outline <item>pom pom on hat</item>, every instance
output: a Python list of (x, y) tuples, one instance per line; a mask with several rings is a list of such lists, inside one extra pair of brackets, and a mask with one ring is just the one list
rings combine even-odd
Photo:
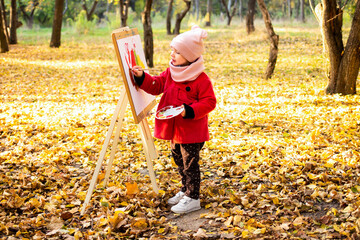
[(172, 41), (170, 45), (172, 47), (176, 49), (184, 58), (190, 62), (193, 62), (201, 56), (204, 51), (203, 41), (207, 36), (207, 31), (202, 29), (198, 26), (194, 25), (191, 30), (178, 35)]

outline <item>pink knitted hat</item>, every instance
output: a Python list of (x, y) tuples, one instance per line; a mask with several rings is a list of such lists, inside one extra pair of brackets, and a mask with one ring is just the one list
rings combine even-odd
[(170, 45), (172, 47), (176, 49), (184, 58), (190, 62), (193, 62), (201, 56), (204, 50), (203, 41), (207, 36), (207, 31), (202, 29), (198, 26), (194, 25), (191, 30), (178, 35), (172, 41)]

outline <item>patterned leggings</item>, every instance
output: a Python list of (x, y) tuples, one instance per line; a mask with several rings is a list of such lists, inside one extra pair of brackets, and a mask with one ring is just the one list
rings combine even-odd
[(200, 166), (199, 168), (200, 151), (204, 145), (204, 142), (200, 143), (186, 144), (177, 144), (171, 143), (171, 149), (174, 160), (178, 167), (178, 170), (181, 176), (182, 182), (182, 186), (181, 191), (186, 193), (184, 194), (191, 198), (195, 199), (199, 199), (200, 185)]

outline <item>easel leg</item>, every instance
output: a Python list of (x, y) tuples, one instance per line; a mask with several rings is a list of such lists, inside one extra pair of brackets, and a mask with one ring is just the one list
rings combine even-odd
[(147, 162), (147, 165), (149, 173), (150, 178), (154, 192), (158, 195), (159, 191), (156, 181), (155, 173), (154, 173), (152, 160), (157, 158), (157, 154), (156, 150), (150, 130), (146, 118), (140, 122), (139, 125), (139, 129), (141, 134), (141, 138), (142, 138), (144, 150)]
[(100, 170), (106, 153), (107, 148), (110, 142), (111, 137), (116, 123), (117, 118), (121, 109), (123, 102), (127, 100), (126, 92), (124, 88), (121, 93), (120, 98), (115, 109), (106, 137), (106, 138), (102, 147), (96, 167), (94, 171), (86, 197), (81, 211), (81, 215), (83, 215), (90, 200), (97, 181)]
[(111, 153), (107, 165), (106, 169), (107, 168), (104, 181), (103, 186), (106, 187), (110, 174), (112, 167), (113, 161), (115, 156), (115, 152), (117, 148), (117, 145), (119, 141), (119, 138), (122, 127), (122, 125), (126, 109), (126, 107), (128, 103), (128, 99), (126, 95), (125, 93), (121, 105), (120, 112), (118, 120), (118, 124), (116, 130), (113, 142), (111, 149)]

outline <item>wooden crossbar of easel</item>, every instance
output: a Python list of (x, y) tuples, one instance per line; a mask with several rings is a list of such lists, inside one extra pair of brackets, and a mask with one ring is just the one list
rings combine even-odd
[[(123, 89), (112, 117), (110, 125), (96, 165), (87, 193), (81, 212), (81, 216), (85, 213), (87, 206), (90, 201), (93, 192), (102, 166), (107, 149), (110, 143), (111, 138), (117, 121), (118, 120), (117, 126), (111, 149), (110, 157), (107, 163), (105, 176), (104, 183), (104, 187), (106, 187), (110, 174), (113, 162), (115, 155), (116, 148), (118, 143), (122, 125), (127, 105), (128, 105), (128, 99), (127, 94), (125, 89)], [(152, 161), (158, 157), (157, 153), (147, 120), (145, 118), (138, 124), (143, 144), (143, 147), (145, 155), (147, 161), (147, 165), (152, 186), (155, 193), (159, 192), (156, 181), (155, 173), (154, 173)]]

